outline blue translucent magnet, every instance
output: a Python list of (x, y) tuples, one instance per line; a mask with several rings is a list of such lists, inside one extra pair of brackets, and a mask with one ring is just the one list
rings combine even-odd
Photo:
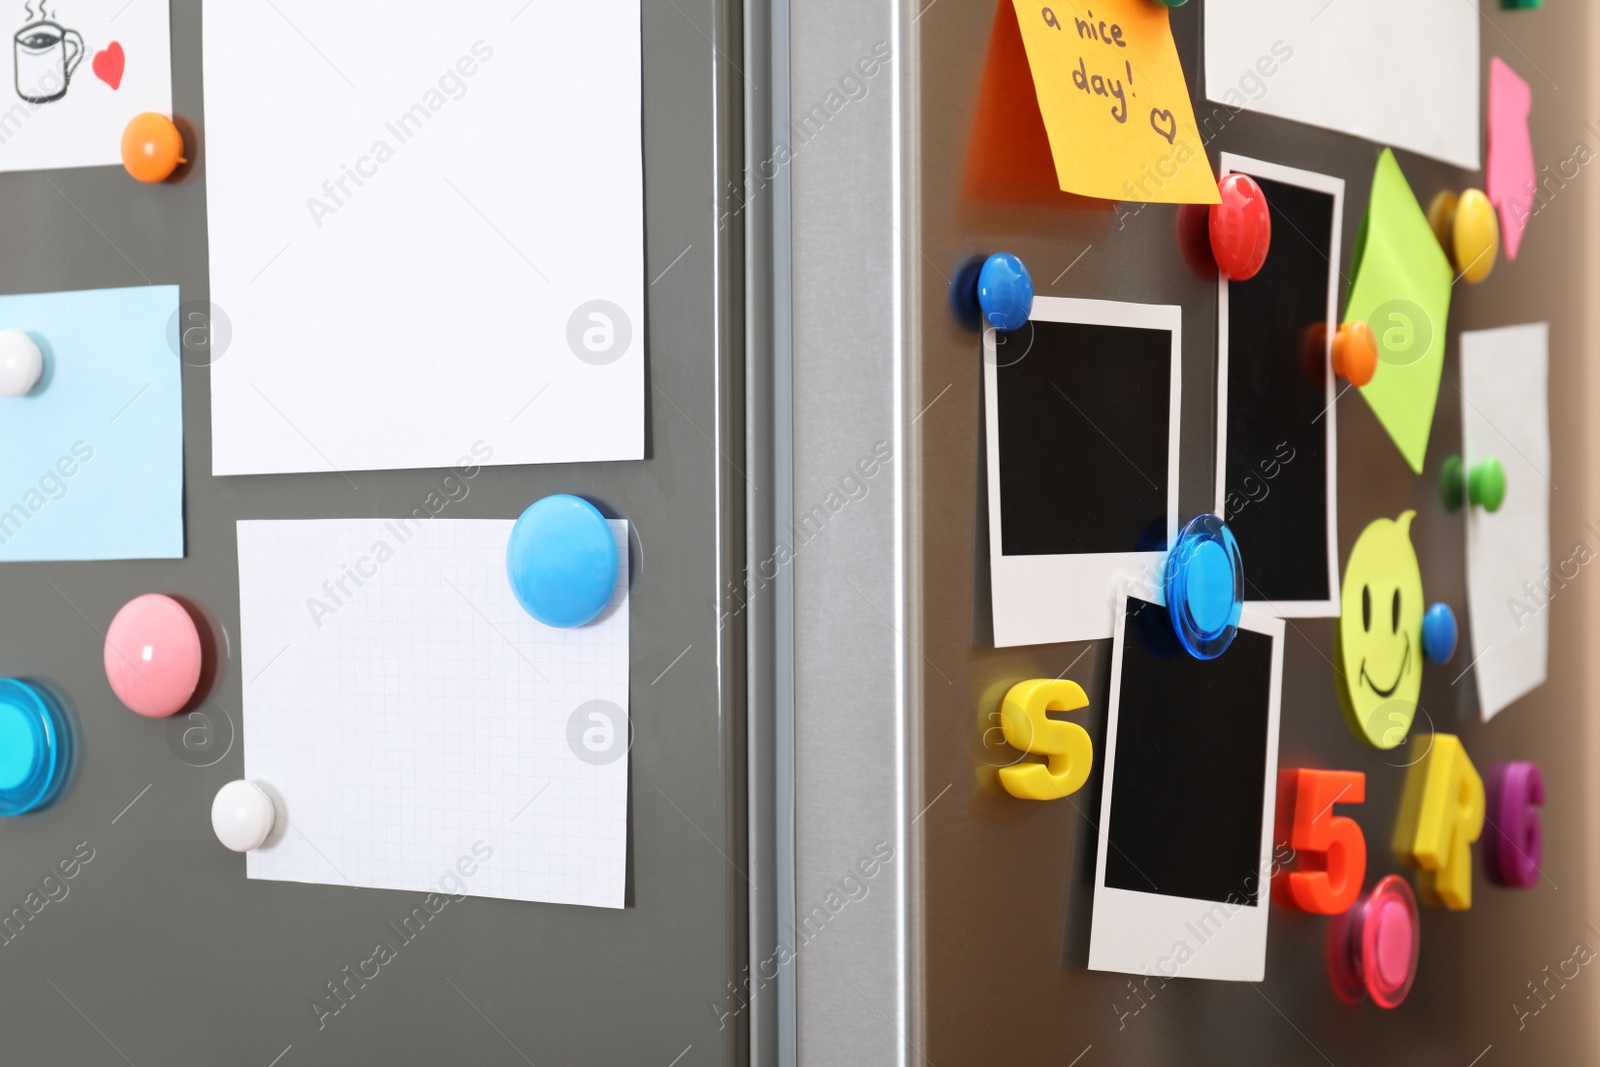
[(1430, 607), (1424, 615), (1422, 633), (1423, 652), (1428, 660), (1437, 664), (1447, 663), (1453, 656), (1457, 646), (1459, 632), (1457, 622), (1452, 609), (1444, 603), (1436, 603)]
[(507, 549), (508, 580), (519, 604), (534, 618), (545, 625), (561, 628), (579, 627), (595, 618), (608, 605), (617, 578), (618, 552), (614, 536), (605, 518), (593, 505), (575, 496), (560, 494), (542, 498), (527, 509), (514, 526)]
[(46, 691), (27, 682), (5, 678), (0, 680), (0, 816), (16, 816), (43, 807), (53, 799), (66, 779), (70, 763), (70, 733), (64, 715)]
[(1225, 522), (1209, 513), (1192, 519), (1181, 531), (1166, 561), (1165, 598), (1174, 629), (1183, 648), (1198, 659), (1213, 659), (1221, 655), (1233, 641), (1242, 612), (1243, 590), (1242, 561), (1237, 541)]
[(1031, 276), (1020, 258), (1010, 253), (995, 253), (986, 260), (979, 273), (977, 294), (982, 313), (984, 324), (1003, 332), (1019, 330), (1030, 319), (1034, 296), (1034, 288)]

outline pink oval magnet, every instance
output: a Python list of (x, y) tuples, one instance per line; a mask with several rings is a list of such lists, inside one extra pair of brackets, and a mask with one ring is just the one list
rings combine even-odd
[(193, 695), (201, 676), (202, 648), (197, 628), (187, 611), (175, 599), (159, 594), (146, 594), (127, 603), (114, 618), (108, 630), (104, 651), (104, 666), (112, 690), (125, 705), (140, 715), (155, 718), (170, 716), (182, 709)]
[(1518, 761), (1494, 765), (1486, 782), (1486, 812), (1495, 834), (1485, 836), (1488, 847), (1484, 849), (1485, 872), (1491, 882), (1507, 888), (1528, 888), (1537, 883), (1542, 859), (1542, 827), (1538, 808), (1546, 802), (1545, 787), (1539, 767), (1535, 763)]

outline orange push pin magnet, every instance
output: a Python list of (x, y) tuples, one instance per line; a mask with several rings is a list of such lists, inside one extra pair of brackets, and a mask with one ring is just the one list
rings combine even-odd
[(167, 179), (178, 167), (186, 162), (182, 135), (170, 118), (156, 112), (146, 112), (134, 117), (126, 127), (121, 141), (121, 154), (124, 165), (129, 174), (141, 182), (158, 183)]
[(1373, 331), (1366, 321), (1352, 321), (1341, 324), (1334, 338), (1332, 349), (1332, 365), (1335, 374), (1346, 379), (1354, 386), (1364, 386), (1371, 381), (1377, 368), (1378, 359), (1377, 342)]

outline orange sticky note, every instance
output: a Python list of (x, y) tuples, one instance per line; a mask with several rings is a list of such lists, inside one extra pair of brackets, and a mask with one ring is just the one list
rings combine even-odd
[(1170, 29), (1168, 8), (1151, 0), (1095, 0), (1082, 6), (1065, 2), (1058, 8), (1027, 0), (1013, 0), (1060, 187), (1063, 191), (1110, 200), (1176, 203), (1218, 203), (1217, 187), (1191, 107), (1189, 92)]

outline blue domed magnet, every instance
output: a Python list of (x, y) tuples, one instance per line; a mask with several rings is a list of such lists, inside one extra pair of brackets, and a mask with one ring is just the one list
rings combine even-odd
[(597, 616), (609, 602), (617, 579), (618, 555), (616, 540), (607, 521), (593, 505), (575, 496), (560, 494), (542, 498), (527, 509), (514, 526), (507, 549), (507, 568), (510, 585), (519, 603), (536, 620), (551, 627), (568, 628), (583, 625)]
[(1165, 596), (1169, 615), (1181, 644), (1191, 655), (1204, 660), (1218, 657), (1232, 644), (1242, 612), (1243, 598), (1242, 559), (1236, 539), (1225, 523), (1213, 514), (1197, 516), (1182, 529), (1168, 557), (1165, 578)]
[(1423, 619), (1422, 636), (1423, 651), (1428, 660), (1437, 664), (1447, 663), (1453, 656), (1457, 646), (1459, 632), (1457, 622), (1452, 609), (1444, 603), (1436, 603), (1427, 610)]
[(0, 680), (0, 816), (16, 816), (43, 807), (53, 799), (66, 779), (70, 761), (70, 733), (65, 717), (49, 694), (37, 686), (16, 679), (4, 678)]
[(977, 296), (985, 324), (1003, 332), (1018, 330), (1027, 323), (1031, 314), (1034, 297), (1034, 288), (1031, 276), (1020, 258), (1010, 253), (995, 253), (988, 258), (979, 272)]

